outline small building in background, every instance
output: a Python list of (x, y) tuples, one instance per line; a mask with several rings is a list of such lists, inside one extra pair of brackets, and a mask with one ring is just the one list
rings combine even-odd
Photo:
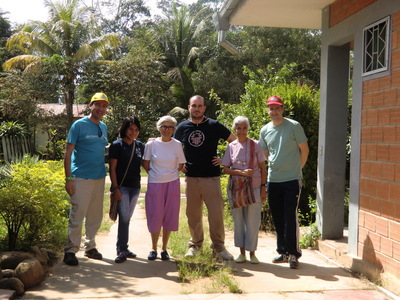
[[(64, 135), (68, 132), (69, 128), (65, 128), (66, 120), (66, 104), (51, 103), (46, 104), (38, 104), (38, 106), (41, 111), (43, 121), (36, 124), (35, 135), (35, 146), (36, 150), (43, 151), (47, 144), (50, 138), (48, 129), (60, 128), (65, 132), (61, 133)], [(87, 104), (73, 104), (73, 120), (75, 121), (85, 116), (87, 112), (88, 108)]]

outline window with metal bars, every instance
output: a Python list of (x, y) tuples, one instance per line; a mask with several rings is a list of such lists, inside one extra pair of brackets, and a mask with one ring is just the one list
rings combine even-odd
[(389, 24), (390, 18), (389, 16), (372, 24), (368, 26), (364, 29), (364, 47), (363, 70), (363, 76), (365, 76), (384, 71), (388, 71), (389, 42)]

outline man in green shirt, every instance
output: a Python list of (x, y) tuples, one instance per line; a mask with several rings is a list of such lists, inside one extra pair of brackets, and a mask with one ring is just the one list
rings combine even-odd
[(267, 100), (268, 114), (272, 120), (260, 130), (259, 142), (264, 151), (266, 157), (268, 161), (268, 200), (276, 231), (277, 237), (277, 251), (280, 255), (273, 259), (273, 263), (278, 263), (289, 262), (290, 268), (295, 269), (299, 267), (298, 259), (302, 254), (299, 245), (299, 228), (297, 211), (300, 197), (302, 176), (302, 169), (307, 161), (309, 150), (306, 137), (303, 129), (299, 122), (283, 117), (284, 107), (283, 102), (279, 96), (272, 96)]

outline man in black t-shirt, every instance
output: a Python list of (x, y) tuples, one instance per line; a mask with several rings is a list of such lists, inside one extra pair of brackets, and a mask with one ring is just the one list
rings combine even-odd
[(190, 98), (188, 108), (190, 115), (190, 119), (180, 123), (177, 128), (174, 137), (183, 144), (185, 156), (187, 161), (185, 168), (186, 174), (186, 190), (187, 204), (186, 213), (191, 236), (189, 244), (189, 249), (185, 256), (190, 257), (196, 255), (204, 240), (204, 234), (202, 220), (202, 212), (203, 200), (207, 208), (210, 232), (210, 236), (212, 241), (212, 247), (218, 256), (226, 260), (233, 259), (232, 255), (226, 250), (224, 243), (225, 236), (224, 225), (224, 215), (223, 217), (224, 206), (220, 184), (220, 166), (221, 161), (217, 156), (217, 146), (220, 139), (227, 140), (229, 143), (237, 138), (223, 125), (217, 121), (204, 116), (206, 108), (203, 97), (197, 95)]

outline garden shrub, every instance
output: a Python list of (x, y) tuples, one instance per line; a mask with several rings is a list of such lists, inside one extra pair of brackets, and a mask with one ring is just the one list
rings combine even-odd
[(221, 189), (224, 202), (224, 223), (225, 227), (231, 230), (233, 230), (234, 226), (232, 214), (229, 201), (228, 198), (227, 188), (229, 175), (225, 174), (221, 176)]
[(62, 162), (54, 161), (39, 161), (35, 158), (25, 156), (22, 161), (11, 165), (10, 178), (2, 179), (2, 185), (0, 189), (0, 226), (6, 227), (7, 235), (2, 241), (2, 248), (7, 248), (7, 250), (27, 250), (33, 245), (56, 249), (67, 240), (67, 228), (69, 204), (68, 201), (68, 196), (64, 189), (64, 175)]

